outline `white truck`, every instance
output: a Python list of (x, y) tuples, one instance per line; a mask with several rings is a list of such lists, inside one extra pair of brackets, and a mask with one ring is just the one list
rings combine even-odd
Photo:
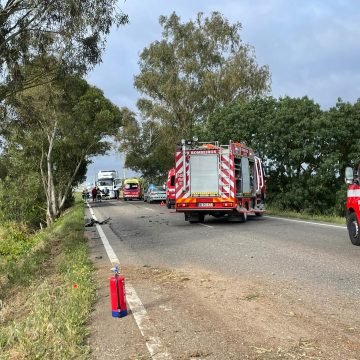
[(121, 187), (121, 179), (118, 178), (118, 174), (116, 170), (100, 170), (98, 173), (97, 180), (96, 184), (99, 189), (104, 197), (114, 198), (118, 198), (119, 194), (119, 191)]

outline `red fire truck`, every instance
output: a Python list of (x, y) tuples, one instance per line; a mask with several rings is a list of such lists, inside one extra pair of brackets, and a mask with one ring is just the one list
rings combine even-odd
[(348, 230), (350, 239), (353, 245), (360, 246), (359, 226), (360, 210), (360, 186), (359, 182), (360, 172), (360, 165), (354, 175), (354, 170), (350, 167), (346, 167), (345, 175), (346, 183), (348, 184), (346, 209), (347, 225)]
[(175, 168), (173, 168), (169, 170), (168, 175), (166, 186), (166, 204), (169, 209), (173, 206), (175, 206)]
[(246, 222), (248, 213), (260, 216), (265, 212), (264, 200), (265, 196), (265, 183), (263, 169), (261, 162), (252, 149), (240, 143), (232, 142), (222, 146), (218, 142), (204, 143), (182, 140), (182, 144), (176, 147), (176, 178), (175, 182), (176, 190), (175, 208), (177, 212), (185, 213), (185, 220), (191, 223), (198, 222), (203, 222), (206, 214), (212, 215), (216, 217), (226, 216), (241, 222)]

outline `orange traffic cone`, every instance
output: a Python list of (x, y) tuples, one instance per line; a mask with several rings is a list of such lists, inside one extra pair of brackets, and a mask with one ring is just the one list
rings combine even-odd
[(160, 204), (160, 206), (165, 206), (165, 202), (163, 200)]

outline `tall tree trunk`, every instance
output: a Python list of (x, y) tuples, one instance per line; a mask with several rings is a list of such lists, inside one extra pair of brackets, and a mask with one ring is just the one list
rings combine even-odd
[(46, 156), (47, 168), (47, 213), (46, 211), (47, 224), (48, 226), (58, 217), (59, 213), (57, 201), (56, 196), (54, 178), (53, 172), (52, 153), (55, 138), (57, 131), (57, 120), (55, 123), (51, 136), (48, 137), (49, 142), (49, 146), (48, 151)]

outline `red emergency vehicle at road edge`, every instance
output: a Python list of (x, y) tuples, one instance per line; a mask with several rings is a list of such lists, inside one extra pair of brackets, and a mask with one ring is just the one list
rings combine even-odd
[(360, 212), (360, 186), (359, 182), (360, 170), (360, 165), (354, 175), (354, 171), (351, 167), (347, 167), (345, 171), (345, 180), (348, 185), (347, 196), (346, 210), (347, 226), (349, 234), (350, 239), (353, 245), (360, 246), (359, 224)]

